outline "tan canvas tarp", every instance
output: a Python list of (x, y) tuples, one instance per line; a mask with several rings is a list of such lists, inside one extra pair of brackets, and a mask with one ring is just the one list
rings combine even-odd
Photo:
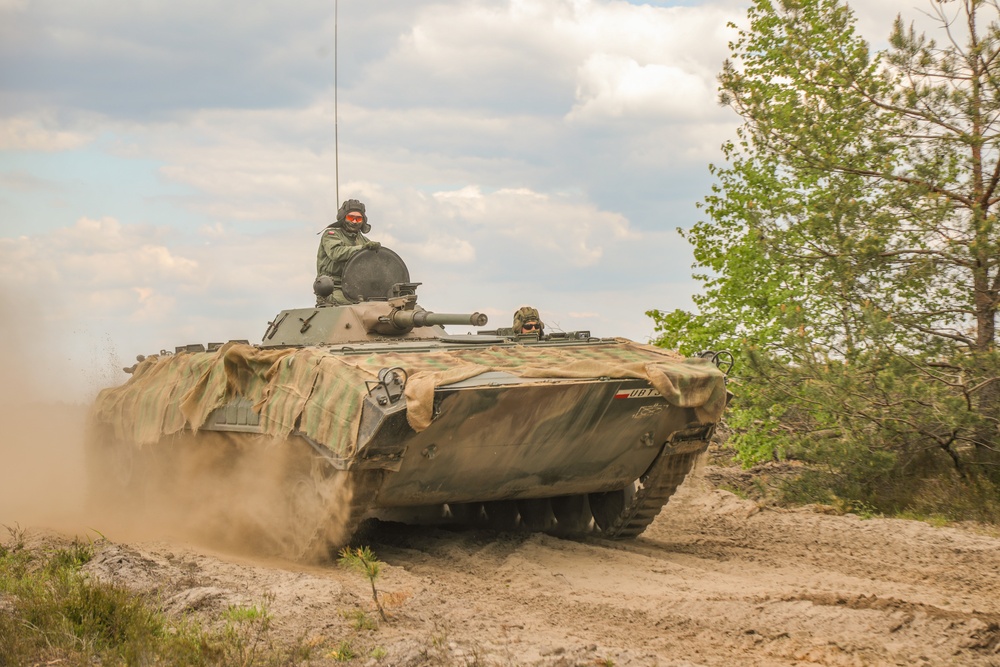
[(130, 380), (122, 386), (100, 392), (93, 411), (97, 420), (112, 425), (118, 438), (140, 445), (156, 442), (163, 435), (202, 427), (212, 411), (240, 395), (253, 402), (263, 433), (280, 438), (297, 429), (344, 457), (354, 452), (367, 381), (374, 381), (380, 368), (400, 367), (409, 375), (405, 390), (408, 422), (418, 432), (431, 424), (434, 388), (498, 369), (525, 378), (633, 378), (646, 380), (673, 405), (694, 408), (701, 422), (717, 421), (724, 409), (726, 392), (722, 375), (708, 360), (682, 358), (666, 350), (619, 339), (616, 343), (558, 347), (512, 346), (463, 346), (432, 352), (381, 352), (340, 357), (321, 348), (266, 350), (231, 342), (215, 352), (150, 357), (140, 364)]

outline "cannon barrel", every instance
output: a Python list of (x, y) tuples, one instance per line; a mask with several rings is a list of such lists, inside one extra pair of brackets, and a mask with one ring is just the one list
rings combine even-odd
[(392, 325), (400, 329), (408, 329), (412, 327), (420, 327), (438, 325), (469, 325), (479, 327), (484, 326), (488, 320), (486, 315), (478, 312), (470, 314), (466, 313), (460, 314), (438, 313), (422, 310), (400, 310), (396, 309), (390, 314), (389, 319)]

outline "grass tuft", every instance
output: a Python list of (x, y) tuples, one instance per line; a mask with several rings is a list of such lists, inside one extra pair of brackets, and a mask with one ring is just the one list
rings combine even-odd
[(359, 631), (365, 630), (368, 631), (373, 631), (378, 629), (378, 624), (376, 620), (372, 618), (362, 610), (358, 609), (350, 611), (342, 611), (341, 615), (352, 623), (354, 630)]
[(328, 654), (329, 657), (339, 662), (347, 662), (358, 656), (350, 644), (347, 640), (342, 640), (336, 649), (335, 649)]

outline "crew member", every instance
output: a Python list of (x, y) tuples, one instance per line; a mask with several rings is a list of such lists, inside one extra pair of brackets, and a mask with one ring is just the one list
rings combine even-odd
[(370, 240), (363, 235), (371, 230), (365, 210), (365, 205), (357, 199), (349, 199), (344, 202), (338, 211), (337, 219), (323, 231), (317, 255), (317, 280), (324, 275), (333, 279), (334, 291), (325, 297), (317, 295), (317, 305), (347, 305), (353, 303), (342, 292), (342, 277), (347, 261), (357, 252), (363, 249), (379, 249), (380, 243)]
[(537, 309), (529, 306), (520, 307), (514, 314), (513, 319), (513, 330), (515, 335), (528, 334), (536, 334), (540, 339), (543, 335), (543, 323), (540, 319)]

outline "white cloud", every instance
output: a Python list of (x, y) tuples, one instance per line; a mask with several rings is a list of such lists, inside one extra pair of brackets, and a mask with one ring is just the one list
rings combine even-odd
[[(377, 184), (384, 193), (412, 187), (425, 193), (477, 183), (489, 191), (525, 187), (537, 192), (587, 191), (611, 187), (624, 192), (651, 170), (682, 170), (686, 175), (708, 154), (717, 155), (717, 129), (734, 120), (714, 102), (714, 77), (724, 52), (724, 22), (739, 15), (732, 3), (718, 2), (703, 6), (662, 8), (620, 2), (528, 0), (504, 3), (443, 2), (392, 7), (395, 17), (374, 13), (364, 19), (386, 32), (361, 36), (350, 28), (342, 32), (345, 60), (355, 65), (341, 91), (341, 179)], [(175, 200), (214, 223), (224, 221), (308, 220), (315, 225), (336, 212), (331, 80), (315, 80), (311, 104), (230, 105), (193, 79), (186, 84), (201, 95), (199, 105), (152, 122), (107, 119), (99, 129), (116, 138), (112, 148), (120, 156), (161, 162), (160, 177), (191, 191)], [(324, 47), (319, 30), (329, 18), (307, 25), (294, 22), (320, 11), (317, 2), (278, 17), (267, 3), (242, 12), (231, 30), (220, 30), (224, 9), (183, 3), (174, 9), (154, 2), (137, 12), (111, 13), (112, 5), (98, 4), (92, 15), (49, 9), (51, 18), (75, 25), (91, 40), (117, 27), (121, 39), (138, 41), (152, 19), (169, 26), (197, 20), (191, 52), (206, 48), (207, 27), (219, 29), (217, 48), (254, 35), (269, 21), (290, 34), (309, 35), (306, 40), (272, 41), (256, 45), (267, 64), (247, 62), (265, 88), (275, 61), (292, 68), (316, 56), (310, 49)], [(156, 57), (134, 56), (150, 69), (151, 81), (165, 66)], [(161, 51), (174, 42), (158, 32), (153, 40)], [(631, 197), (634, 208), (644, 206), (639, 197)], [(236, 50), (255, 48), (244, 40)], [(395, 46), (369, 49), (369, 43)]]
[(660, 64), (641, 65), (633, 59), (605, 54), (594, 54), (581, 67), (576, 95), (577, 103), (567, 116), (569, 121), (600, 122), (608, 118), (641, 117), (658, 119), (671, 118), (673, 122), (703, 119), (706, 110), (714, 104), (714, 86), (702, 76), (687, 72), (678, 67)]
[(484, 195), (477, 187), (469, 186), (457, 191), (435, 193), (435, 197), (443, 206), (443, 214), (474, 230), (476, 238), (486, 241), (485, 247), (507, 246), (525, 258), (578, 267), (591, 266), (601, 260), (605, 241), (628, 238), (630, 234), (627, 221), (621, 214), (596, 210), (593, 206), (565, 197), (535, 192), (525, 188), (503, 189)]
[(474, 263), (476, 258), (476, 249), (468, 240), (448, 235), (442, 235), (438, 234), (424, 242), (418, 243), (394, 243), (391, 235), (386, 242), (386, 246), (395, 249), (403, 258), (405, 263), (415, 258), (431, 263), (470, 265)]
[[(605, 82), (611, 90), (628, 90), (640, 82), (646, 96), (652, 95), (654, 84), (665, 97), (675, 91), (668, 87), (680, 81), (688, 88), (715, 90), (714, 79), (726, 54), (727, 22), (745, 15), (737, 3), (707, 3), (703, 6), (660, 8), (623, 2), (599, 2), (595, 0), (520, 0), (506, 3), (479, 3), (433, 4), (417, 14), (409, 32), (401, 36), (392, 52), (368, 66), (365, 80), (347, 94), (383, 103), (389, 94), (413, 107), (500, 108), (517, 113), (529, 109), (564, 115), (574, 103), (574, 91), (593, 91), (597, 76), (612, 77)], [(674, 103), (685, 108), (689, 116), (704, 103), (704, 94)], [(604, 63), (631, 63), (633, 68), (609, 68)]]
[(203, 225), (199, 228), (198, 233), (205, 238), (215, 240), (224, 238), (229, 232), (222, 224), (218, 222), (210, 225)]
[[(902, 16), (908, 27), (912, 22), (918, 32), (926, 32), (929, 37), (933, 37), (940, 43), (948, 38), (935, 20), (928, 17), (932, 14), (934, 5), (939, 3), (928, 0), (859, 0), (852, 0), (848, 2), (856, 15), (859, 34), (877, 49), (888, 48), (888, 38), (891, 32), (893, 22), (898, 14)], [(950, 3), (950, 5), (941, 5), (949, 16), (954, 16), (961, 3)]]
[(58, 123), (46, 114), (33, 117), (0, 117), (0, 150), (52, 152), (70, 150), (81, 146), (91, 141), (92, 137), (88, 134), (59, 127)]
[(176, 297), (159, 293), (150, 288), (134, 288), (138, 298), (138, 307), (129, 318), (132, 323), (141, 322), (160, 323), (169, 321), (176, 315), (177, 305)]
[(99, 304), (123, 305), (120, 293), (140, 286), (197, 282), (200, 278), (198, 262), (177, 255), (161, 243), (161, 231), (146, 225), (124, 225), (112, 218), (93, 219), (81, 218), (72, 227), (59, 229), (51, 233), (0, 240), (0, 279), (5, 284), (60, 296), (74, 303), (93, 299)]
[(225, 221), (296, 220), (308, 219), (316, 222), (335, 213), (335, 162), (333, 152), (332, 110), (319, 103), (302, 108), (278, 108), (262, 110), (208, 109), (183, 114), (168, 121), (147, 122), (142, 124), (109, 122), (106, 126), (109, 132), (129, 139), (114, 145), (114, 153), (122, 158), (152, 160), (159, 162), (158, 175), (164, 182), (181, 186), (186, 194), (172, 195), (177, 202), (211, 219), (209, 226)]

